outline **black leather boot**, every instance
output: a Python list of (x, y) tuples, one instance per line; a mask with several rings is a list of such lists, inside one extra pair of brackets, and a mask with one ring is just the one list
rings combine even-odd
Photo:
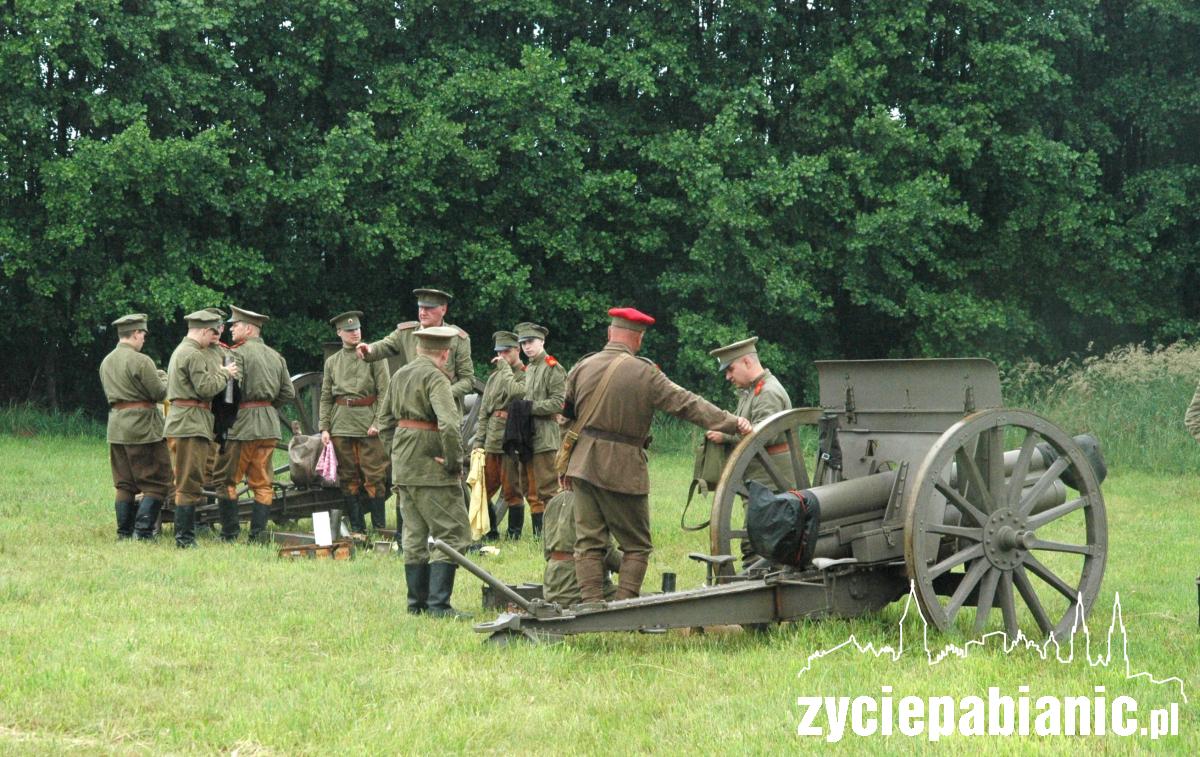
[(138, 507), (134, 502), (128, 501), (116, 501), (114, 507), (117, 526), (117, 536), (118, 540), (127, 540), (133, 537)]
[(176, 546), (180, 548), (192, 548), (196, 547), (195, 532), (196, 505), (177, 505), (174, 512), (174, 526)]
[(463, 619), (472, 617), (468, 614), (455, 610), (450, 604), (457, 567), (454, 563), (444, 562), (435, 562), (428, 565), (429, 577), (428, 614), (435, 617), (445, 617)]
[(525, 506), (514, 506), (510, 505), (508, 509), (508, 525), (506, 534), (509, 539), (514, 540), (519, 540), (522, 534), (524, 522)]
[(540, 538), (542, 533), (543, 513), (539, 512), (540, 513), (531, 513), (530, 516), (531, 523), (534, 536)]
[(370, 506), (372, 525), (373, 530), (378, 531), (387, 528), (386, 519), (386, 512), (385, 497), (376, 497), (367, 500)]
[(253, 505), (251, 518), (249, 536), (248, 538), (251, 543), (268, 543), (268, 537), (267, 528), (269, 512), (269, 506), (256, 502)]
[(349, 512), (348, 515), (351, 534), (366, 534), (366, 529), (365, 517), (363, 510), (364, 504), (364, 500), (361, 494), (346, 495)]
[(237, 540), (240, 532), (239, 514), (236, 500), (222, 498), (217, 500), (219, 516), (221, 527), (220, 539), (224, 542), (232, 542)]
[(407, 613), (415, 615), (422, 614), (428, 610), (428, 601), (430, 589), (430, 565), (426, 563), (419, 563), (409, 564), (405, 563), (405, 573), (407, 588)]
[(156, 525), (163, 504), (162, 500), (144, 495), (137, 510), (134, 528), (137, 539), (144, 541), (153, 539)]

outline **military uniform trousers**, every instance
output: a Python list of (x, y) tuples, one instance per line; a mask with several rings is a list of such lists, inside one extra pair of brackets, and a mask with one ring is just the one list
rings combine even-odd
[(458, 551), (465, 551), (471, 540), (471, 531), (467, 512), (463, 506), (461, 486), (409, 486), (399, 485), (394, 488), (403, 517), (402, 545), (406, 564), (423, 564), (429, 562), (451, 562), (440, 550), (430, 550), (428, 543), (430, 538), (440, 539)]
[(110, 463), (113, 481), (116, 490), (115, 501), (131, 503), (138, 492), (161, 501), (165, 500), (172, 487), (172, 471), (170, 454), (165, 441), (142, 444), (110, 444)]
[(486, 499), (490, 502), (497, 491), (501, 491), (504, 502), (511, 506), (521, 506), (523, 499), (523, 493), (520, 487), (521, 481), (518, 461), (514, 456), (501, 453), (489, 453), (485, 454), (485, 477)]
[(386, 486), (390, 462), (380, 437), (364, 437), (330, 436), (337, 459), (339, 486), (344, 493), (353, 496), (364, 490), (369, 498), (385, 498), (389, 495)]
[(244, 480), (248, 483), (255, 502), (270, 506), (273, 501), (273, 472), (272, 459), (276, 446), (276, 439), (258, 439), (256, 440), (227, 441), (226, 447), (229, 454), (228, 462), (224, 468), (223, 482), (227, 499), (236, 500), (238, 485)]
[(615, 599), (625, 599), (639, 596), (652, 548), (650, 528), (648, 496), (614, 492), (573, 477), (572, 484), (575, 495), (576, 540), (575, 544), (576, 574), (583, 603), (605, 600), (603, 587), (604, 557), (609, 545), (610, 535), (624, 553), (620, 565), (620, 578)]
[(554, 464), (557, 452), (553, 450), (534, 454), (528, 462), (521, 465), (522, 481), (525, 486), (525, 495), (530, 507), (530, 513), (543, 513), (547, 503), (559, 491), (558, 474)]
[(207, 463), (213, 443), (204, 437), (167, 437), (167, 443), (174, 471), (174, 501), (177, 506), (191, 506), (205, 504), (206, 500), (203, 491)]

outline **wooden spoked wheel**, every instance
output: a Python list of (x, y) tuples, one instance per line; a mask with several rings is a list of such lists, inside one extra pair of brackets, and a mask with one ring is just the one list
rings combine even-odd
[[(1098, 593), (1106, 561), (1107, 541), (1105, 507), (1095, 472), (1080, 449), (1067, 434), (1047, 420), (1029, 411), (1001, 409), (973, 413), (947, 430), (927, 453), (905, 495), (905, 559), (924, 618), (944, 632), (973, 618), (973, 633), (985, 632), (994, 611), (1011, 639), (1024, 627), (1027, 635), (1066, 637), (1080, 608), (1086, 615)], [(1042, 442), (1054, 450), (1053, 463), (1029, 473)], [(1004, 450), (1019, 449), (1010, 475), (1005, 473)], [(1052, 489), (1065, 490), (1065, 501), (1046, 500)]]
[[(748, 466), (756, 460), (764, 466), (776, 491), (808, 488), (810, 484), (799, 431), (801, 426), (816, 426), (824, 412), (819, 408), (795, 408), (777, 413), (757, 423), (750, 434), (744, 437), (730, 453), (715, 491), (710, 516), (710, 547), (712, 555), (730, 555), (734, 539), (745, 539), (747, 534), (743, 526), (743, 507), (740, 501), (747, 496), (745, 477)], [(787, 445), (787, 465), (781, 471), (767, 451), (768, 444), (782, 435)]]

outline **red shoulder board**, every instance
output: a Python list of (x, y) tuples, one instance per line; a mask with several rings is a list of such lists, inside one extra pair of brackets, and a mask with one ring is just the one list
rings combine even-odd
[(764, 379), (757, 382), (755, 386), (754, 393), (755, 397), (759, 395), (765, 383), (765, 379)]
[(397, 330), (407, 330), (415, 328), (419, 326), (420, 322), (415, 320), (411, 321), (408, 321), (397, 324)]
[(458, 331), (458, 335), (462, 338), (469, 338), (469, 334), (465, 330), (457, 326), (453, 326)]
[(552, 367), (559, 364), (557, 360), (552, 355), (547, 355), (545, 359), (546, 364)]

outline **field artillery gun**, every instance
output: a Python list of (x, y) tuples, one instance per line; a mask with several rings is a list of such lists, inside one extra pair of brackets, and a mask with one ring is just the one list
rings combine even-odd
[[(1071, 437), (1051, 422), (1031, 412), (1003, 407), (997, 366), (983, 359), (818, 361), (821, 407), (786, 410), (762, 421), (732, 450), (714, 493), (709, 528), (709, 553), (690, 555), (706, 565), (708, 577), (702, 588), (564, 608), (506, 586), (461, 556), (451, 555), (519, 609), (475, 628), (500, 643), (518, 635), (535, 641), (594, 631), (659, 631), (667, 628), (733, 624), (752, 625), (831, 616), (852, 617), (880, 609), (913, 591), (925, 620), (943, 631), (984, 632), (996, 619), (1009, 635), (1066, 635), (1079, 613), (1088, 613), (1099, 591), (1107, 553), (1105, 508), (1100, 488), (1106, 470), (1097, 442), (1089, 436)], [(763, 562), (735, 574), (732, 547), (748, 534), (740, 525), (748, 486), (743, 476), (753, 461), (762, 465), (775, 492), (790, 492), (820, 514), (811, 564), (781, 565)], [(805, 463), (805, 441), (818, 438), (812, 477)], [(776, 447), (779, 436), (786, 438), (786, 456)]]

